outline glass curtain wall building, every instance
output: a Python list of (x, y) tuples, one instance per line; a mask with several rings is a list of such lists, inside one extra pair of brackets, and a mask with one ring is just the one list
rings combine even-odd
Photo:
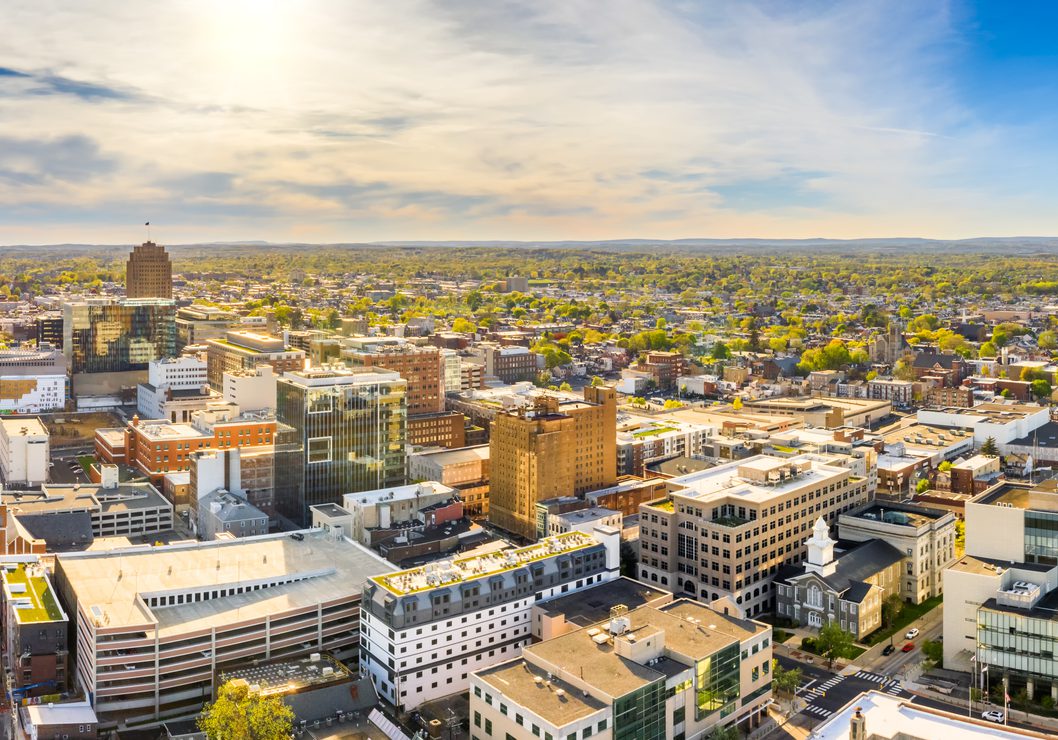
[(117, 301), (105, 300), (64, 304), (64, 339), (63, 346), (70, 372), (74, 374), (89, 373), (124, 372), (147, 369), (150, 361), (176, 355), (175, 304), (172, 300), (158, 299), (129, 299)]
[(311, 519), (309, 507), (319, 504), (340, 502), (344, 494), (402, 485), (406, 479), (406, 381), (394, 372), (371, 370), (355, 372), (341, 369), (325, 368), (286, 373), (277, 383), (276, 505), (278, 512), (298, 525), (307, 526)]

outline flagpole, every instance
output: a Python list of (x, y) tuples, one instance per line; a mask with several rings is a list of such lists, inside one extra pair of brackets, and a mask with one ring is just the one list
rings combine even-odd
[(972, 719), (972, 693), (975, 688), (977, 680), (977, 675), (976, 656), (971, 656), (972, 670), (972, 678), (971, 685), (968, 694), (968, 717)]

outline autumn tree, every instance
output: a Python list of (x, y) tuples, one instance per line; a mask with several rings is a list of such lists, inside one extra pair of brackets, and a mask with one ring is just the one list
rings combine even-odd
[(250, 691), (245, 682), (230, 681), (220, 687), (217, 700), (204, 708), (198, 720), (198, 727), (211, 740), (229, 740), (236, 738), (243, 740), (287, 740), (291, 737), (294, 719), (293, 711), (277, 696), (266, 696)]

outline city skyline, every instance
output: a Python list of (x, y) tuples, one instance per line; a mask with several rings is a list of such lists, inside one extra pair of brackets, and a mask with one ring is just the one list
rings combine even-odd
[(159, 243), (257, 239), (306, 242), (409, 240), (583, 240), (633, 238), (771, 238), (917, 236), (940, 238), (1058, 233), (1058, 219), (1051, 215), (1054, 111), (1048, 101), (1056, 58), (1047, 34), (1057, 11), (1042, 4), (1019, 5), (1017, 14), (970, 2), (873, 6), (866, 3), (777, 4), (619, 3), (603, 14), (591, 3), (485, 5), (435, 2), (340, 4), (320, 1), (295, 5), (271, 2), (145, 6), (62, 4), (46, 13), (32, 3), (9, 3), (8, 17), (21, 31), (0, 55), (0, 225), (4, 243), (139, 243), (145, 219), (159, 224)]

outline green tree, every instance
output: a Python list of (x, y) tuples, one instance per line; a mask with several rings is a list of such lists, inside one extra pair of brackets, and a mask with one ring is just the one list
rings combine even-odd
[(772, 664), (772, 681), (773, 689), (778, 693), (788, 696), (793, 696), (801, 683), (802, 676), (802, 672), (801, 668), (784, 669), (779, 663), (777, 659), (773, 659)]
[(990, 341), (985, 341), (980, 347), (978, 353), (979, 357), (985, 358), (986, 357), (995, 357), (999, 355), (999, 351), (996, 345)]
[(591, 387), (599, 387), (605, 384), (602, 378), (598, 376), (593, 376), (591, 380)]
[(1052, 330), (1046, 330), (1041, 332), (1037, 339), (1037, 343), (1040, 349), (1047, 350), (1052, 350), (1058, 348), (1058, 333)]
[(221, 686), (216, 701), (206, 705), (198, 719), (198, 727), (211, 740), (287, 740), (292, 735), (294, 713), (278, 696), (262, 696), (256, 693), (251, 693), (244, 683), (228, 682)]
[(559, 390), (569, 392), (573, 390), (572, 386), (568, 382), (564, 382), (559, 385)]
[(983, 455), (991, 457), (997, 457), (999, 454), (998, 448), (994, 437), (988, 437), (979, 452)]
[(711, 353), (712, 360), (721, 360), (728, 359), (731, 357), (731, 353), (727, 346), (722, 342), (717, 341), (713, 346)]
[(922, 478), (917, 481), (916, 486), (916, 493), (923, 493), (929, 490), (930, 486), (930, 481), (926, 478)]
[(842, 629), (837, 622), (829, 622), (820, 629), (819, 634), (815, 641), (818, 653), (827, 660), (828, 670), (832, 667), (835, 660), (850, 656), (854, 643), (852, 634)]
[(882, 620), (885, 627), (891, 627), (904, 609), (904, 602), (897, 593), (891, 593), (885, 599), (882, 604), (881, 611)]
[(935, 665), (941, 665), (943, 658), (943, 642), (932, 640), (924, 640), (921, 647), (923, 653), (927, 659)]
[(1052, 391), (1052, 387), (1049, 381), (1045, 379), (1039, 378), (1032, 381), (1030, 385), (1030, 392), (1038, 399), (1050, 398)]
[(945, 460), (939, 464), (937, 468), (939, 472), (946, 473), (950, 471), (952, 467), (951, 461)]

